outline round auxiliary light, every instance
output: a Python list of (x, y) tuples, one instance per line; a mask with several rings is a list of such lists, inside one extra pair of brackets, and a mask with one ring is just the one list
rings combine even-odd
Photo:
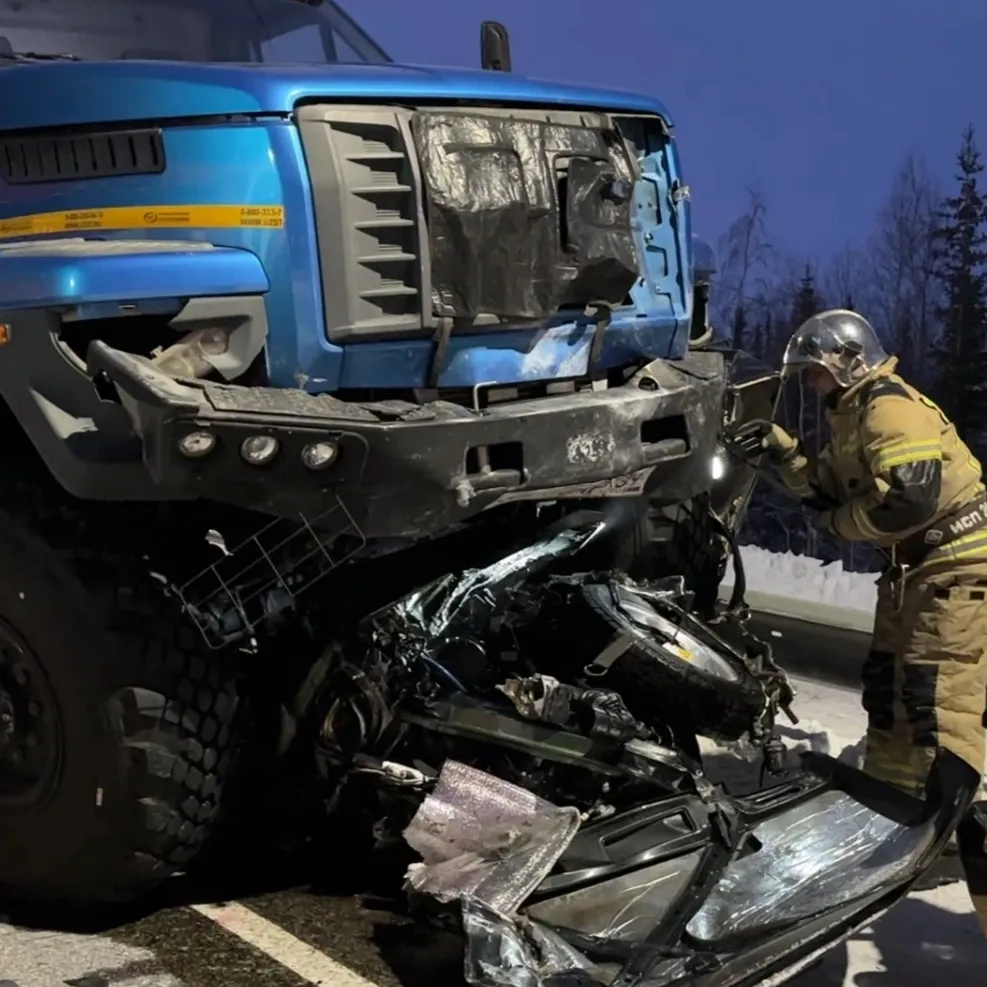
[(206, 431), (194, 431), (183, 436), (178, 443), (179, 450), (186, 458), (201, 458), (212, 452), (218, 442), (215, 435)]
[(339, 456), (339, 447), (334, 442), (316, 442), (303, 447), (301, 454), (303, 465), (310, 470), (321, 470), (331, 465)]
[(265, 465), (273, 460), (279, 450), (279, 443), (277, 439), (268, 435), (256, 435), (244, 439), (240, 448), (242, 458), (250, 465), (259, 466)]

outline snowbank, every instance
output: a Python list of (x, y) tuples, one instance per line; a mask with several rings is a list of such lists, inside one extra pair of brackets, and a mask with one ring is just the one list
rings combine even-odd
[[(754, 546), (746, 546), (741, 549), (748, 588), (759, 592), (793, 599), (808, 600), (846, 609), (872, 613), (876, 604), (876, 573), (845, 572), (840, 562), (827, 563), (812, 557), (773, 553)], [(732, 586), (734, 581), (733, 568), (730, 564), (723, 584)]]
[[(770, 552), (754, 546), (746, 546), (741, 549), (747, 581), (748, 601), (753, 609), (816, 622), (828, 623), (868, 633), (871, 628), (873, 611), (876, 604), (876, 574), (847, 572), (839, 562), (825, 563), (812, 557)], [(729, 565), (721, 589), (721, 596), (728, 597), (734, 582), (733, 567)]]

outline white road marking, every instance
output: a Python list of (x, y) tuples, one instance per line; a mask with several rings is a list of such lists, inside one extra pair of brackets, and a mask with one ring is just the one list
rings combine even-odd
[(240, 903), (228, 903), (221, 905), (204, 904), (189, 906), (195, 911), (265, 954), (303, 979), (314, 985), (331, 985), (335, 987), (377, 987), (373, 983)]

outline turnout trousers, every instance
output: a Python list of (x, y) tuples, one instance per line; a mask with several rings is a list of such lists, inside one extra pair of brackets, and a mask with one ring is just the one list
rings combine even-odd
[[(868, 717), (864, 771), (920, 798), (925, 794), (926, 781), (938, 747), (947, 749), (982, 773), (985, 755), (985, 708), (987, 704), (987, 559), (911, 575), (900, 595), (888, 574), (880, 578), (872, 644), (862, 671), (862, 702)], [(971, 896), (984, 932), (987, 936), (987, 887), (974, 878), (974, 869), (964, 860)]]

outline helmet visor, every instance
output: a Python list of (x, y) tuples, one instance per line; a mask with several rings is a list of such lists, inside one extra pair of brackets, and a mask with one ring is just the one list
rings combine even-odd
[(801, 332), (795, 334), (790, 340), (787, 346), (782, 359), (782, 375), (787, 376), (800, 372), (809, 366), (821, 366), (828, 369), (821, 342), (813, 332)]

